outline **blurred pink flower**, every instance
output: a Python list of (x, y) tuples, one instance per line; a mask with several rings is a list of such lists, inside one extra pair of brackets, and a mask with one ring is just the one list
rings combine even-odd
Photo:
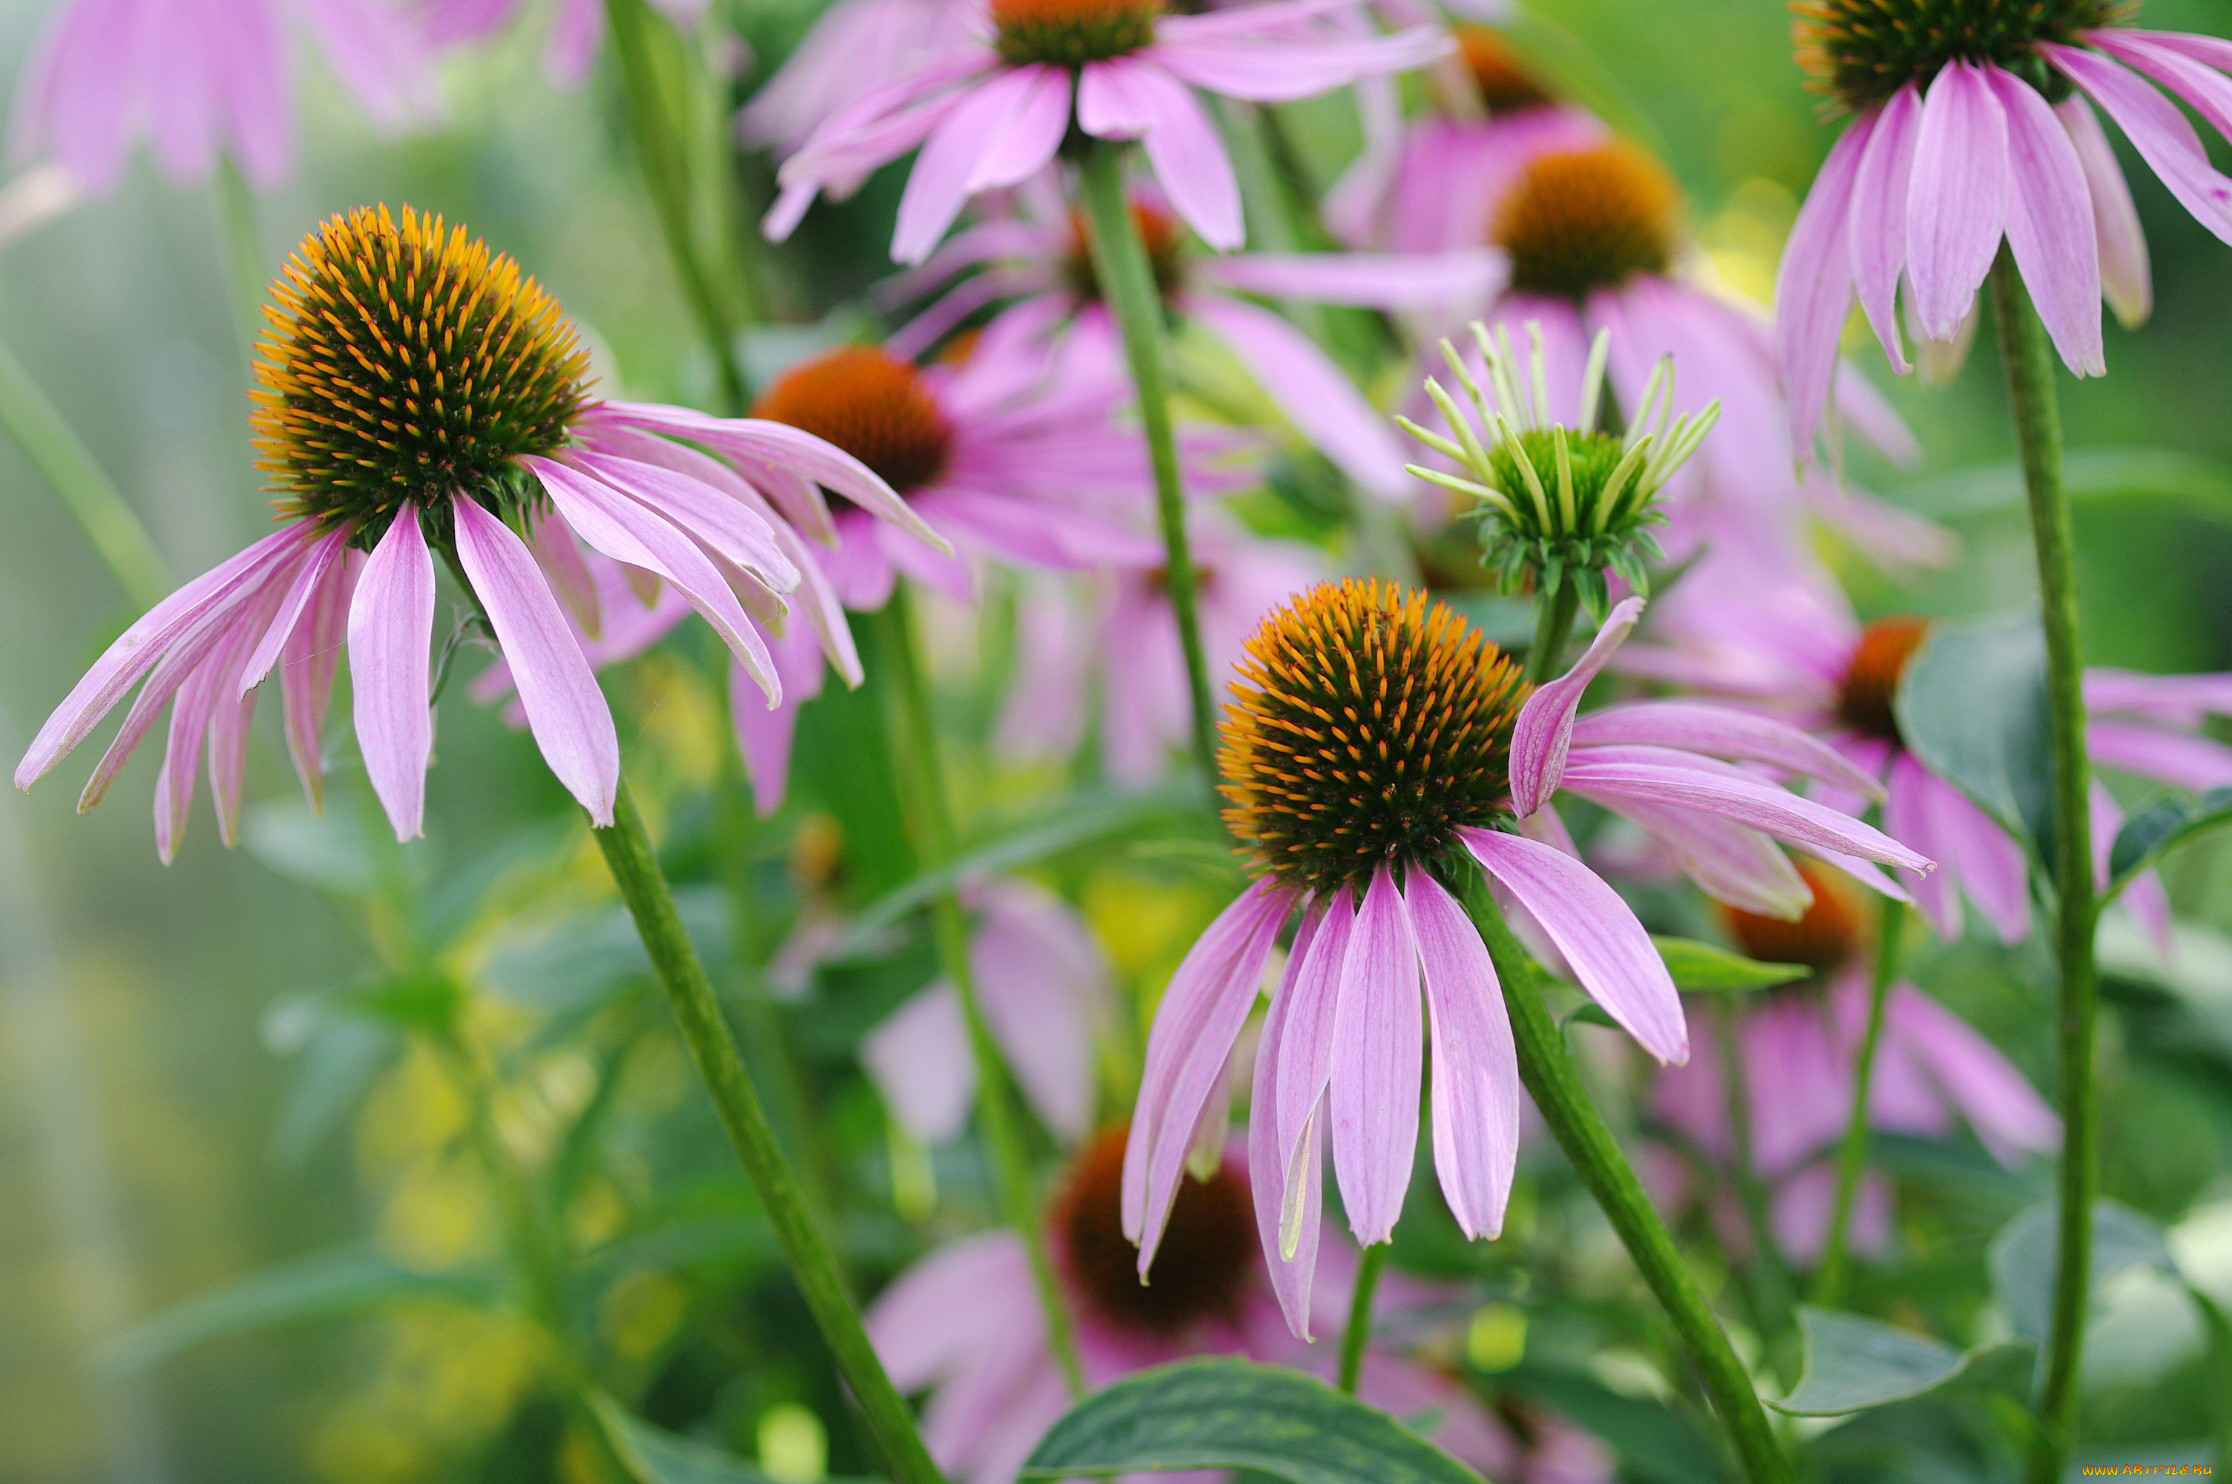
[[(737, 133), (745, 144), (769, 148), (781, 159), (795, 153), (829, 118), (876, 90), (920, 68), (932, 58), (971, 41), (985, 26), (985, 0), (838, 0), (824, 11), (778, 70), (737, 114)], [(848, 195), (858, 182), (831, 185), (832, 194)]]
[[(585, 79), (594, 63), (606, 29), (606, 0), (555, 0), (544, 52), (545, 70), (553, 80), (571, 86)], [(529, 8), (530, 0), (415, 0), (428, 41), (441, 48), (478, 42), (500, 30)], [(704, 16), (709, 0), (650, 0), (679, 25), (694, 24)]]
[(45, 155), (54, 158), (90, 193), (115, 185), (137, 135), (146, 135), (164, 176), (178, 184), (205, 178), (226, 155), (256, 187), (274, 187), (292, 170), (296, 138), (289, 22), (308, 30), (334, 76), (382, 130), (431, 119), (440, 109), (425, 42), (406, 11), (390, 0), (67, 0), (53, 8), (33, 49), (14, 104), (9, 153), (19, 167)]
[(1257, 101), (1289, 101), (1319, 95), (1366, 75), (1411, 70), (1447, 51), (1447, 36), (1425, 25), (1386, 37), (1351, 35), (1325, 18), (1356, 9), (1363, 0), (1280, 0), (1209, 15), (1167, 15), (1160, 0), (990, 0), (988, 29), (831, 115), (781, 167), (782, 191), (765, 224), (771, 239), (786, 238), (820, 190), (855, 184), (873, 169), (921, 146), (899, 207), (892, 255), (914, 264), (928, 256), (972, 194), (1028, 180), (1050, 164), (1072, 125), (1095, 139), (1137, 140), (1176, 209), (1211, 247), (1228, 251), (1245, 240), (1238, 186), (1217, 129), (1189, 88)]

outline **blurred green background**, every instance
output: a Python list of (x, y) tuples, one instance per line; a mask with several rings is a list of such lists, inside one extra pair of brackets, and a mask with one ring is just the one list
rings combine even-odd
[[(346, 1327), (284, 1329), (208, 1345), (136, 1376), (102, 1372), (91, 1349), (129, 1323), (232, 1276), (373, 1230), (403, 1247), (427, 1237), (359, 1178), (393, 1124), (418, 1116), (404, 1093), (305, 1149), (279, 1137), (290, 1067), (269, 1042), (267, 1010), (289, 992), (346, 979), (363, 965), (361, 942), (312, 889), (217, 841), (204, 798), (176, 866), (157, 864), (146, 815), (156, 749), (147, 747), (92, 816), (72, 815), (80, 757), (31, 795), (0, 797), (0, 1481), (235, 1481), (413, 1478), (421, 1438), (466, 1437), (510, 1405), (501, 1365), (432, 1329), (413, 1347)], [(167, 187), (142, 163), (113, 197), (83, 205), (0, 255), (0, 332), (139, 510), (175, 576), (196, 573), (258, 535), (266, 518), (245, 439), (246, 358), (216, 193)], [(449, 65), (447, 123), (399, 142), (378, 140), (312, 76), (301, 89), (304, 164), (293, 186), (256, 203), (258, 244), (268, 266), (326, 212), (372, 200), (442, 210), (518, 257), (601, 339), (631, 394), (702, 403), (712, 386), (618, 128), (610, 76), (569, 94), (543, 80), (533, 38), (517, 36)], [(1697, 233), (1732, 282), (1763, 288), (1794, 204), (1830, 139), (1788, 56), (1786, 14), (1767, 0), (1539, 0), (1594, 61), (1594, 80), (1673, 165), (1692, 195)], [(2131, 172), (2155, 258), (2157, 315), (2140, 333), (2109, 329), (2109, 378), (2063, 389), (2072, 445), (2157, 445), (2232, 464), (2231, 250), (2204, 233), (2141, 168)], [(2232, 668), (2232, 526), (2168, 497), (2089, 505), (2079, 519), (2091, 659), (2159, 671)], [(125, 598), (16, 445), (0, 437), (0, 732), (9, 759), (98, 649), (134, 615)], [(488, 711), (453, 699), (443, 710), (426, 854), (454, 859), (552, 810), (556, 797), (529, 745)], [(2110, 1186), (2178, 1213), (2222, 1183), (2223, 1112), (2163, 1094), (2112, 1144)], [(1854, 573), (1862, 605), (1963, 613), (2020, 603), (2029, 589), (2029, 551), (2018, 515), (1964, 521), (1965, 561), (1902, 599), (1877, 576)], [(1992, 357), (1984, 353), (1952, 388), (1893, 387), (1930, 453), (1922, 482), (2008, 453)], [(816, 223), (809, 241), (843, 253), (836, 267), (776, 284), (780, 312), (810, 318), (875, 265), (874, 190), (861, 208)], [(2048, 1070), (2034, 1000), (2013, 993), (1969, 1010), (2041, 1077)], [(2232, 850), (2198, 850), (2175, 872), (2178, 897), (2221, 924), (2232, 896)], [(811, 12), (804, 0), (750, 0), (738, 8), (762, 73)], [(44, 0), (0, 3), (0, 74), (16, 76)], [(2149, 25), (2222, 31), (2223, 0), (2147, 0)], [(252, 761), (250, 799), (288, 800), (295, 784), (273, 747)], [(1346, 141), (1339, 106), (1313, 106), (1295, 120), (1333, 158)], [(373, 1395), (403, 1396), (385, 1443)]]

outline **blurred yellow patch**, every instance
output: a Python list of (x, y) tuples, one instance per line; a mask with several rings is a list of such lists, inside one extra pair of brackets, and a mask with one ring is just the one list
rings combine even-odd
[(808, 1408), (794, 1403), (782, 1403), (769, 1408), (761, 1417), (755, 1434), (761, 1470), (778, 1484), (815, 1484), (827, 1475), (827, 1435), (820, 1418)]
[(1477, 1311), (1468, 1327), (1465, 1343), (1465, 1353), (1468, 1363), (1477, 1370), (1488, 1373), (1506, 1372), (1519, 1364), (1525, 1353), (1527, 1333), (1527, 1317), (1523, 1310), (1509, 1304), (1490, 1304)]
[(599, 1307), (599, 1330), (616, 1356), (627, 1361), (642, 1361), (652, 1356), (671, 1340), (687, 1314), (690, 1290), (682, 1281), (665, 1272), (641, 1271), (625, 1275), (608, 1290)]
[(505, 1424), (543, 1367), (545, 1340), (535, 1329), (511, 1318), (463, 1306), (440, 1304), (394, 1312), (380, 1324), (372, 1370), (309, 1431), (308, 1452), (313, 1472), (338, 1484), (398, 1484), (436, 1476), (460, 1454), (483, 1444)]

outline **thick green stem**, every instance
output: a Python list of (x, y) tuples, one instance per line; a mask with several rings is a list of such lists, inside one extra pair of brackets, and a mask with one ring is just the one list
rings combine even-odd
[(1614, 1137), (1594, 1105), (1542, 993), (1541, 972), (1508, 927), (1480, 872), (1468, 864), (1460, 875), (1461, 896), (1490, 953), (1502, 985), (1513, 1028), (1522, 1079), (1542, 1117), (1614, 1229), (1675, 1330), (1722, 1425), (1749, 1484), (1787, 1484), (1792, 1475), (1749, 1376)]
[(623, 781), (617, 797), (613, 826), (593, 831), (645, 947), (683, 1036), (730, 1140), (744, 1166), (797, 1283), (885, 1461), (899, 1484), (943, 1484), (908, 1406), (891, 1381), (868, 1338), (830, 1246), (809, 1211), (778, 1144), (699, 957), (684, 928), (632, 795)]
[(52, 487), (127, 595), (142, 608), (151, 607), (170, 592), (172, 583), (162, 558), (137, 515), (77, 434), (10, 351), (0, 345), (0, 419), (38, 471)]
[(1905, 919), (1903, 903), (1886, 897), (1881, 906), (1876, 957), (1871, 975), (1868, 1013), (1853, 1072), (1852, 1102), (1838, 1158), (1836, 1190), (1830, 1223), (1812, 1285), (1811, 1300), (1817, 1307), (1834, 1308), (1840, 1303), (1848, 1261), (1848, 1234), (1871, 1144), (1869, 1109), (1873, 1072), (1881, 1037), (1890, 983), (1896, 974)]
[(2099, 1106), (2093, 1071), (2097, 990), (2093, 943), (2097, 916), (2091, 836), (2079, 611), (2072, 519), (2062, 475), (2062, 442), (2051, 349), (2012, 258), (2003, 247), (1991, 277), (1995, 319), (2030, 512), (2047, 654), (2047, 691), (2053, 771), (2053, 869), (2058, 993), (2059, 1091), (2064, 1130), (2055, 1282), (2040, 1404), (2041, 1426), (2029, 1461), (2032, 1484), (2057, 1484), (2065, 1472), (2077, 1422), (2080, 1362), (2089, 1306), (2092, 1212), (2098, 1189)]
[[(1004, 1216), (1025, 1245), (1047, 1327), (1049, 1343), (1074, 1398), (1086, 1390), (1073, 1327), (1048, 1246), (1023, 1138), (1013, 1076), (981, 1007), (970, 958), (966, 924), (957, 896), (949, 889), (931, 903), (933, 933), (940, 964), (960, 1000), (977, 1076), (980, 1120)], [(901, 786), (913, 805), (923, 867), (934, 871), (954, 860), (956, 846), (935, 728), (912, 622), (910, 593), (902, 583), (884, 607), (886, 661), (892, 666), (895, 743), (892, 752), (902, 772)]]
[[(714, 363), (726, 414), (741, 415), (752, 405), (751, 386), (736, 346), (737, 333), (748, 316), (748, 278), (735, 240), (734, 205), (727, 182), (727, 145), (721, 115), (708, 107), (702, 68), (672, 24), (641, 0), (606, 0), (606, 8), (628, 97), (627, 116), (643, 173), (681, 288)], [(708, 149), (701, 135), (714, 130), (718, 148)]]
[(1378, 1282), (1392, 1248), (1388, 1242), (1365, 1247), (1361, 1258), (1342, 1339), (1339, 1361), (1338, 1384), (1341, 1391), (1352, 1396), (1356, 1393), (1371, 1332), (1374, 1296)]
[(1177, 621), (1188, 675), (1194, 752), (1204, 775), (1214, 780), (1214, 711), (1210, 678), (1198, 618), (1198, 586), (1185, 523), (1184, 498), (1170, 408), (1168, 336), (1162, 300), (1124, 188), (1125, 145), (1093, 140), (1082, 154), (1080, 177), (1089, 248), (1103, 300), (1116, 314), (1136, 391), (1156, 487), (1158, 515), (1166, 550), (1166, 586)]
[(1564, 581), (1548, 594), (1538, 597), (1536, 630), (1526, 658), (1525, 677), (1532, 684), (1539, 685), (1561, 675), (1560, 661), (1568, 645), (1577, 615), (1579, 596), (1576, 586), (1571, 581)]

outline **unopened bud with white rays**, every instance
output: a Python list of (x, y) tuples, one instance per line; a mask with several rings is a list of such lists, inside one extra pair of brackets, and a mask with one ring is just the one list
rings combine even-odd
[(1650, 529), (1664, 521), (1655, 497), (1698, 448), (1719, 417), (1718, 401), (1693, 414), (1674, 416), (1674, 374), (1670, 357), (1655, 366), (1623, 436), (1600, 428), (1610, 335), (1600, 331), (1590, 349), (1573, 426), (1562, 425), (1553, 414), (1540, 323), (1527, 323), (1528, 354), (1523, 362), (1504, 326), (1493, 333), (1477, 320), (1469, 327), (1485, 372), (1486, 387), (1446, 338), (1439, 347), (1479, 424), (1440, 381), (1429, 377), (1424, 387), (1456, 437), (1443, 437), (1404, 417), (1397, 420), (1410, 435), (1462, 467), (1462, 475), (1410, 463), (1410, 474), (1479, 502), (1485, 563), (1495, 568), (1504, 590), (1553, 593), (1569, 582), (1600, 621), (1608, 607), (1607, 571), (1639, 592), (1648, 592), (1647, 560), (1664, 557)]

